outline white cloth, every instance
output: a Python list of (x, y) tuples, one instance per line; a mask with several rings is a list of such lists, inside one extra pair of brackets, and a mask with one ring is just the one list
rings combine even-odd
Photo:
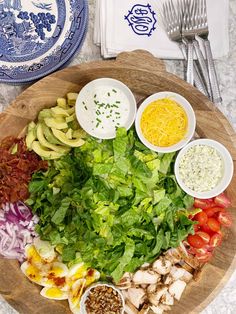
[[(94, 34), (94, 43), (101, 46), (101, 53), (105, 58), (114, 57), (119, 53), (123, 51), (131, 51), (137, 49), (144, 49), (149, 51), (159, 58), (172, 59), (182, 59), (182, 55), (178, 47), (175, 43), (170, 41), (162, 25), (160, 12), (163, 0), (97, 0), (96, 7), (96, 12)], [(228, 18), (229, 14), (229, 0), (207, 0), (207, 5), (209, 32), (209, 39), (211, 43), (214, 58), (219, 58), (227, 55), (229, 51)], [(151, 15), (154, 10), (155, 16)], [(150, 9), (146, 6), (150, 4)], [(153, 25), (155, 29), (151, 30)]]

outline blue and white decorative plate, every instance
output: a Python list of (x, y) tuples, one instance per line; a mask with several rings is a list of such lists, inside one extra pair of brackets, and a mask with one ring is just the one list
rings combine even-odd
[(83, 42), (87, 28), (88, 16), (88, 7), (87, 0), (0, 0), (0, 82), (13, 83), (27, 83), (38, 79), (60, 68), (71, 59), (81, 46)]

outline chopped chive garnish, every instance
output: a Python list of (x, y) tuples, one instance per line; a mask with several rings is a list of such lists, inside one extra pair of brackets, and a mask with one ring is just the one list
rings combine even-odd
[(114, 89), (111, 90), (115, 93), (116, 93), (118, 92)]
[(117, 105), (118, 104), (122, 103), (120, 101), (116, 101)]
[(111, 105), (116, 108), (120, 108), (116, 105), (115, 104)]
[(96, 113), (98, 115), (102, 114), (101, 113), (100, 110), (97, 110)]
[(107, 117), (106, 115), (106, 118), (110, 118), (109, 114)]
[(107, 95), (110, 97), (110, 93), (108, 91)]
[(85, 110), (88, 110), (87, 106), (84, 106)]
[(96, 129), (99, 125), (99, 121), (96, 125)]
[(95, 100), (94, 101), (94, 102), (96, 105), (100, 103), (99, 102)]
[(100, 124), (102, 121), (98, 118), (96, 118), (96, 122), (97, 120)]
[(111, 109), (110, 112), (111, 113), (114, 111)]
[(95, 94), (94, 97), (95, 98), (98, 96)]
[(115, 114), (120, 115), (120, 112), (115, 112)]
[(85, 105), (85, 102), (84, 101), (81, 103)]

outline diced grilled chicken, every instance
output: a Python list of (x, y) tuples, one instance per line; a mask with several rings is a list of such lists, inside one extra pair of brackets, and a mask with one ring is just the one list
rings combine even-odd
[(134, 274), (133, 278), (133, 282), (135, 285), (148, 284), (155, 284), (159, 281), (161, 276), (155, 272), (151, 270), (139, 270)]
[(154, 306), (158, 306), (158, 305), (162, 296), (167, 292), (168, 289), (169, 288), (164, 285), (158, 285), (157, 287), (156, 285), (156, 290), (153, 292), (149, 294), (148, 295), (148, 299), (152, 305), (153, 304)]
[(138, 313), (139, 314), (148, 314), (149, 310), (150, 310), (150, 306), (148, 304), (144, 304), (143, 306)]
[(182, 259), (183, 261), (194, 269), (198, 268), (200, 265), (200, 264), (197, 258), (194, 256), (190, 254), (189, 253), (187, 257), (184, 251), (180, 248), (175, 249), (177, 250), (181, 257), (181, 261)]
[(150, 267), (150, 263), (145, 263), (139, 268), (143, 270), (150, 268), (148, 267)]
[(181, 254), (180, 254), (176, 248), (171, 248), (173, 249), (169, 249), (165, 254), (165, 258), (167, 258), (172, 264), (176, 264), (180, 262), (182, 258)]
[(161, 298), (161, 303), (165, 305), (173, 305), (174, 303), (174, 299), (172, 295), (167, 291)]
[(142, 305), (144, 302), (146, 294), (145, 290), (141, 288), (129, 288), (128, 291), (128, 298), (131, 303), (138, 309), (139, 309), (140, 305)]
[(169, 274), (163, 278), (163, 283), (169, 285), (175, 281), (179, 279), (182, 280), (187, 283), (193, 278), (193, 275), (189, 272), (183, 268), (181, 267), (172, 266), (171, 270)]
[(132, 285), (132, 275), (130, 273), (126, 272), (122, 277), (117, 285), (120, 290), (121, 288), (121, 290), (130, 288)]
[[(121, 290), (121, 292), (124, 298), (124, 300), (128, 299), (128, 291), (126, 290)], [(118, 286), (118, 288), (119, 288), (119, 287)]]
[(180, 279), (182, 280), (187, 283), (188, 283), (192, 280), (193, 276), (191, 273), (184, 269), (185, 272), (184, 273), (183, 277)]
[(179, 301), (184, 290), (186, 286), (186, 283), (185, 282), (181, 280), (178, 280), (174, 282), (169, 286), (169, 292), (173, 297)]
[(150, 294), (155, 292), (157, 287), (157, 285), (155, 284), (151, 284), (153, 285), (149, 285), (147, 288), (147, 293)]
[(130, 314), (138, 314), (138, 311), (134, 305), (128, 300), (126, 300), (125, 305), (125, 309), (124, 307), (125, 313)]
[(162, 275), (165, 275), (169, 273), (171, 269), (172, 263), (167, 259), (162, 257), (160, 258), (153, 263), (152, 268), (154, 270), (158, 273)]
[(198, 268), (194, 270), (193, 277), (194, 280), (196, 281), (200, 280), (200, 279), (202, 272), (203, 266), (202, 266), (198, 267)]
[(156, 314), (163, 314), (164, 310), (159, 306), (152, 306), (150, 307), (152, 311)]

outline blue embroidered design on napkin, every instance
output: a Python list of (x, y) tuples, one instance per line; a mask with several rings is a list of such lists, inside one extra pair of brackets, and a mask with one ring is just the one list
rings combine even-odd
[(140, 35), (145, 35), (149, 37), (153, 34), (152, 33), (156, 28), (155, 26), (157, 22), (156, 15), (150, 4), (145, 5), (137, 4), (132, 7), (132, 8), (124, 18), (128, 21), (129, 25), (132, 29), (135, 34)]

